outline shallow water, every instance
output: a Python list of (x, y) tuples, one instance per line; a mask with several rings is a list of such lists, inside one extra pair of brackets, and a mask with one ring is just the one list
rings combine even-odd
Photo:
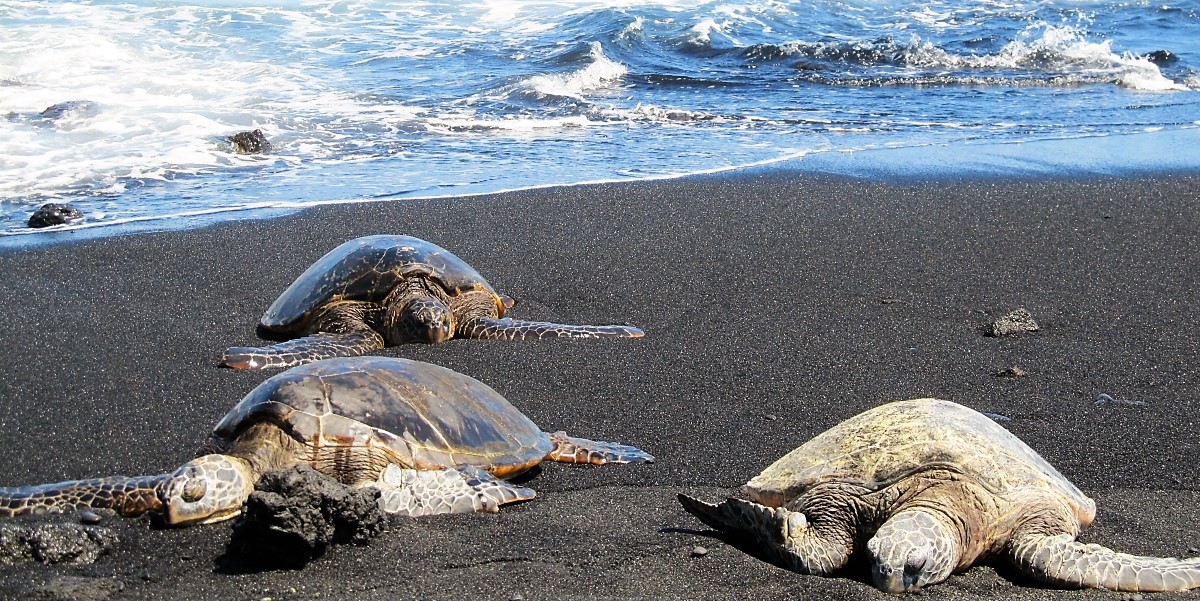
[[(134, 222), (160, 228), (263, 214), (318, 203), (477, 193), (558, 184), (674, 176), (799, 159), (798, 165), (837, 169), (845, 155), (880, 149), (934, 149), (952, 163), (956, 149), (968, 145), (1012, 145), (1049, 140), (1084, 142), (1054, 146), (1054, 157), (1020, 152), (997, 168), (1042, 171), (1083, 165), (1107, 171), (1161, 165), (1195, 169), (1200, 160), (1179, 148), (1200, 127), (1200, 58), (1191, 54), (1200, 35), (1200, 0), (1174, 3), (1067, 1), (625, 2), (177, 2), (75, 3), (0, 0), (0, 204), (0, 234), (22, 234), (31, 211), (45, 202), (71, 202), (87, 215), (75, 228)], [(274, 146), (267, 155), (235, 155), (226, 136), (259, 128)], [(1110, 150), (1091, 157), (1096, 139)]]

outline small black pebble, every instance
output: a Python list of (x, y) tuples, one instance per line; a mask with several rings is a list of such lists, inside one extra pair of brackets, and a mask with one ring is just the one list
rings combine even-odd
[(690, 553), (694, 557), (701, 557), (706, 555), (710, 552), (705, 547), (701, 546), (695, 546)]
[(771, 421), (776, 421), (780, 418), (777, 416), (772, 414), (768, 414), (764, 416), (766, 420)]
[(79, 519), (81, 523), (92, 525), (100, 523), (102, 521), (102, 517), (97, 513), (87, 510), (83, 510), (79, 512)]
[(1029, 375), (1026, 371), (1018, 367), (1014, 366), (1012, 367), (1006, 368), (993, 373), (992, 376), (999, 378), (1020, 378)]
[(509, 597), (509, 601), (522, 601), (525, 599), (524, 598), (521, 594), (517, 593)]

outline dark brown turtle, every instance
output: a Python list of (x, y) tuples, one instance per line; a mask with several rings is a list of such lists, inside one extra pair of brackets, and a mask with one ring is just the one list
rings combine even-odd
[(380, 488), (380, 504), (385, 511), (410, 516), (498, 510), (499, 505), (534, 498), (534, 492), (501, 479), (522, 473), (545, 460), (597, 464), (653, 461), (653, 457), (633, 447), (570, 437), (563, 432), (545, 433), (493, 389), (473, 378), (432, 364), (396, 358), (364, 357), (330, 359), (292, 369), (266, 380), (247, 395), (218, 424), (196, 458), (171, 473), (133, 478), (114, 477), (17, 488), (0, 488), (0, 516), (84, 508), (110, 508), (130, 517), (149, 511), (161, 512), (169, 524), (213, 523), (236, 515), (263, 472), (305, 464), (348, 485)]
[(1183, 590), (1200, 587), (1200, 557), (1181, 560), (1130, 555), (1075, 540), (1095, 518), (1096, 504), (1026, 444), (986, 416), (961, 405), (937, 399), (920, 399), (890, 403), (864, 412), (820, 434), (772, 464), (741, 488), (749, 500), (732, 498), (715, 505), (679, 494), (685, 509), (719, 531), (746, 536), (780, 564), (801, 573), (828, 575), (846, 566), (854, 554), (865, 553), (870, 561), (872, 578), (877, 588), (894, 593), (917, 590), (943, 581), (951, 574), (988, 558), (1007, 560), (1021, 573), (1052, 586), (1133, 591)]
[(268, 347), (231, 347), (224, 352), (223, 364), (238, 369), (288, 367), (335, 356), (354, 356), (405, 343), (438, 343), (454, 338), (521, 340), (555, 338), (642, 337), (644, 332), (636, 327), (620, 325), (597, 326), (524, 321), (503, 317), (514, 301), (498, 293), (474, 268), (440, 246), (411, 236), (377, 235), (358, 238), (340, 245), (309, 267), (276, 299), (263, 316), (258, 327), (259, 337), (285, 341)]

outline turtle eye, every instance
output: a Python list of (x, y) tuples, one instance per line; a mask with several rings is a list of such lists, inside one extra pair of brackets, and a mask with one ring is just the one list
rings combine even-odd
[(788, 531), (794, 536), (799, 536), (800, 533), (807, 529), (807, 520), (805, 515), (801, 512), (792, 512), (787, 519)]
[(182, 500), (190, 503), (199, 501), (204, 497), (207, 491), (207, 484), (205, 480), (200, 478), (189, 478), (181, 494)]

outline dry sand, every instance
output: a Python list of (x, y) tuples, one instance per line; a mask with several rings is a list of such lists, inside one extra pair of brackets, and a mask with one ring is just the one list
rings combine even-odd
[[(845, 579), (801, 576), (772, 566), (712, 537), (673, 500), (679, 490), (716, 500), (807, 438), (856, 413), (889, 400), (935, 395), (1011, 419), (1003, 423), (1099, 502), (1099, 520), (1083, 538), (1129, 552), (1169, 556), (1195, 553), (1200, 544), (1200, 447), (1195, 406), (1200, 394), (1200, 176), (1183, 174), (1067, 179), (869, 180), (772, 170), (759, 173), (541, 190), (462, 199), (335, 206), (283, 218), (0, 252), (0, 337), (5, 349), (0, 372), (0, 483), (11, 486), (111, 474), (158, 473), (186, 461), (221, 415), (266, 375), (219, 370), (216, 359), (227, 345), (255, 343), (254, 323), (274, 297), (313, 260), (350, 237), (407, 232), (452, 249), (518, 302), (515, 317), (583, 323), (632, 322), (648, 332), (643, 340), (505, 342), (455, 341), (439, 346), (394, 348), (385, 353), (439, 363), (489, 383), (544, 428), (637, 445), (659, 456), (656, 464), (600, 467), (547, 466), (528, 482), (541, 496), (493, 515), (458, 515), (403, 521), (365, 547), (339, 546), (301, 570), (253, 572), (224, 556), (229, 524), (154, 530), (146, 519), (105, 519), (121, 538), (113, 552), (88, 565), (0, 564), (0, 596), (84, 599), (253, 599), (368, 598), (390, 599), (803, 598), (885, 599), (852, 570)], [(927, 591), (923, 598), (1116, 599), (1115, 593), (1039, 589), (1002, 568), (977, 567)], [(982, 325), (1021, 306), (1042, 325), (1037, 333), (998, 338), (983, 336)], [(1024, 378), (993, 377), (1009, 366), (1028, 372)], [(1101, 393), (1129, 403), (1094, 403)]]

